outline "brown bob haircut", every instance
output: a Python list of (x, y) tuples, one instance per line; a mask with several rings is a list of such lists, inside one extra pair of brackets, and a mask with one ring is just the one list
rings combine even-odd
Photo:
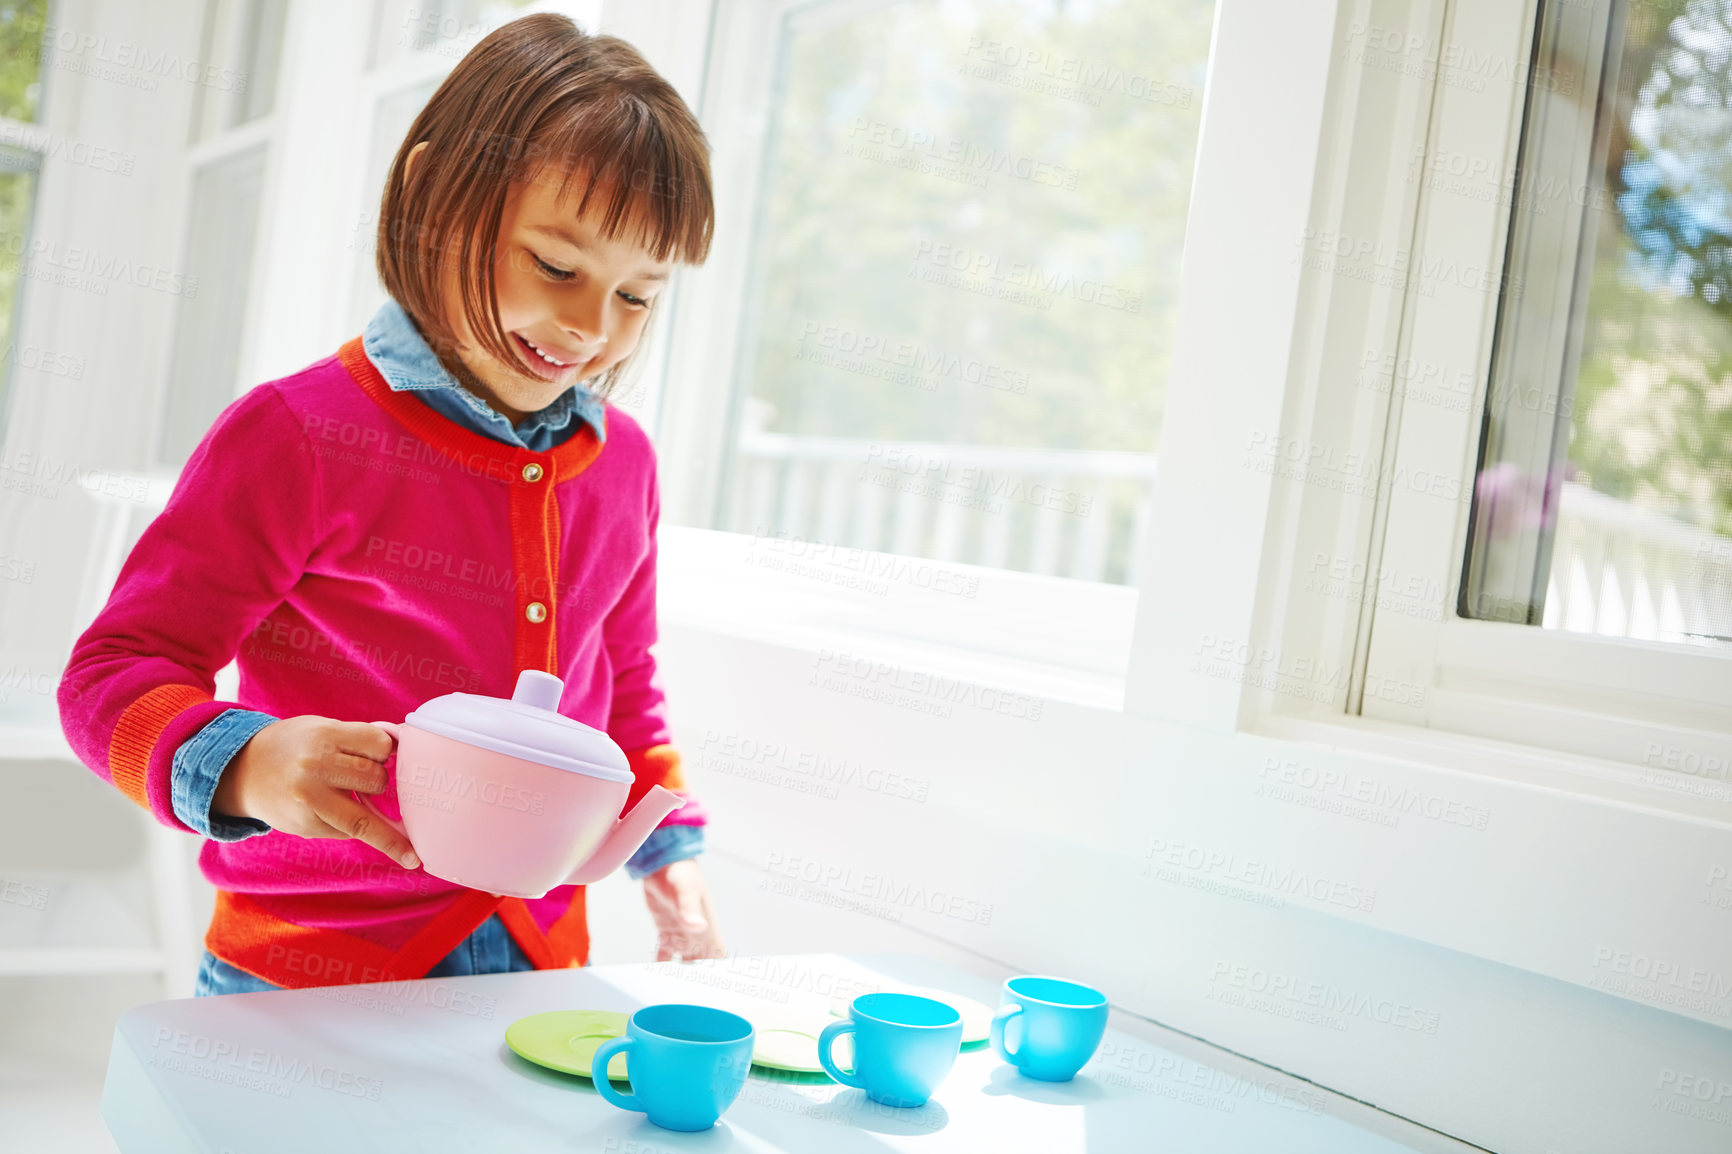
[[(553, 179), (563, 199), (575, 182), (582, 185), (576, 215), (599, 203), (601, 235), (641, 243), (655, 259), (700, 265), (707, 257), (714, 224), (707, 140), (682, 98), (629, 43), (614, 37), (585, 34), (565, 15), (537, 14), (507, 23), (483, 38), (454, 68), (415, 119), (391, 164), (382, 200), (376, 250), (379, 278), (442, 357), (455, 357), (456, 329), (444, 312), (441, 278), (447, 266), (456, 271), (467, 328), (493, 356), (528, 371), (498, 320), (494, 261), (504, 204), (514, 182)], [(589, 386), (606, 397), (637, 358), (635, 353)], [(429, 145), (410, 172), (407, 157), (420, 141)]]

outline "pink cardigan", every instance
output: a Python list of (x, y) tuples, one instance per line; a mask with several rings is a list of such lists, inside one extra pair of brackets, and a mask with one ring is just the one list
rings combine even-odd
[[(181, 744), (231, 705), (286, 717), (311, 713), (348, 721), (399, 720), (426, 700), (458, 690), (508, 698), (519, 669), (542, 668), (565, 679), (562, 713), (608, 732), (629, 755), (637, 777), (628, 806), (656, 783), (684, 792), (654, 661), (657, 492), (653, 447), (635, 420), (609, 405), (606, 449), (589, 428), (547, 453), (518, 449), (468, 431), (384, 383), (356, 341), (291, 377), (257, 386), (226, 408), (189, 460), (168, 503), (129, 555), (105, 608), (75, 646), (58, 695), (66, 736), (84, 763), (178, 830), (170, 796), (171, 760)], [(274, 831), (241, 841), (204, 843), (200, 867), (221, 894), (207, 947), (232, 964), (286, 986), (420, 975), (502, 901), (400, 867), (360, 841), (310, 840)], [(580, 886), (498, 912), (538, 964), (579, 964), (588, 956)], [(232, 659), (239, 665), (237, 701), (213, 701), (214, 675)], [(670, 815), (668, 823), (704, 824), (695, 802)]]

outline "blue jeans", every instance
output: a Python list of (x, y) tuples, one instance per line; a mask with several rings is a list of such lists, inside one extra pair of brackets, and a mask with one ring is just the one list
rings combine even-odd
[[(446, 977), (534, 970), (534, 966), (505, 928), (496, 914), (480, 925), (472, 934), (429, 970), (425, 977)], [(268, 991), (282, 988), (230, 965), (206, 951), (196, 977), (195, 996)]]

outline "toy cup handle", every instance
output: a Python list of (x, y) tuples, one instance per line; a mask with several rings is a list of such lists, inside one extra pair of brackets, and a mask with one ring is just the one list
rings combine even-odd
[(852, 1019), (834, 1022), (824, 1027), (818, 1039), (817, 1051), (820, 1063), (826, 1072), (835, 1080), (843, 1085), (855, 1088), (864, 1088), (863, 1082), (858, 1078), (858, 1063), (853, 1072), (844, 1072), (835, 1064), (832, 1054), (832, 1048), (836, 1039), (844, 1034), (852, 1034), (857, 1026)]
[(644, 1112), (644, 1107), (637, 1104), (638, 1096), (634, 1093), (623, 1093), (614, 1088), (607, 1073), (609, 1063), (616, 1054), (627, 1053), (627, 1072), (626, 1079), (630, 1085), (629, 1052), (635, 1040), (627, 1035), (606, 1040), (596, 1050), (591, 1062), (592, 1081), (603, 1098), (616, 1107), (629, 1111)]
[[(351, 791), (351, 795), (372, 813), (407, 838), (410, 835), (401, 821), (390, 818), (380, 811), (372, 799), (374, 795)], [(401, 738), (401, 727), (400, 723), (374, 722), (372, 724), (386, 731), (397, 743)]]
[(1021, 1066), (1020, 1055), (1021, 1046), (1015, 1051), (1009, 1050), (1005, 1038), (1008, 1020), (1021, 1014), (1024, 1008), (1021, 1004), (1012, 1003), (1000, 1007), (994, 1014), (990, 1029), (990, 1039), (992, 1047), (1003, 1059), (1013, 1065)]

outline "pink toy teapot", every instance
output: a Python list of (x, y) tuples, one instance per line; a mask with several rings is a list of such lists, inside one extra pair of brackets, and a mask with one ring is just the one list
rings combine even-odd
[(628, 815), (619, 816), (634, 778), (625, 755), (607, 734), (557, 713), (564, 683), (543, 671), (523, 670), (510, 700), (460, 692), (433, 699), (410, 713), (403, 723), (376, 722), (398, 740), (395, 789), (403, 817), (399, 824), (380, 813), (367, 794), (354, 796), (408, 837), (428, 873), (456, 884), (503, 896), (537, 899), (559, 885), (595, 883), (620, 866), (683, 799), (661, 786), (653, 786)]

